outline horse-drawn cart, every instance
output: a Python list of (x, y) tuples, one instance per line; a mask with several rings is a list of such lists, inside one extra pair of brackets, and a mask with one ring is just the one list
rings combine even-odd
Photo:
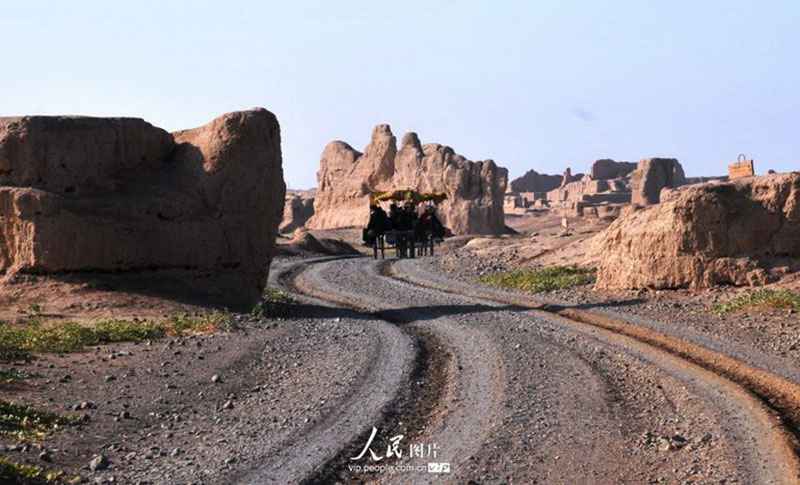
[[(442, 241), (445, 230), (435, 213), (435, 207), (448, 197), (442, 192), (432, 192), (424, 193), (408, 189), (390, 191), (374, 192), (370, 193), (370, 222), (364, 230), (364, 243), (373, 248), (373, 255), (376, 260), (379, 253), (384, 260), (387, 249), (394, 249), (398, 258), (413, 258), (418, 255), (434, 254), (435, 243)], [(391, 206), (388, 216), (380, 205), (381, 202), (389, 202)], [(422, 214), (418, 215), (416, 207), (425, 202), (425, 208)], [(401, 211), (398, 206), (398, 201), (404, 205)]]

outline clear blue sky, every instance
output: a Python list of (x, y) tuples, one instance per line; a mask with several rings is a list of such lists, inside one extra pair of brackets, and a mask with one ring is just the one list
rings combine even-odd
[(454, 1), (280, 1), (268, 2), (45, 1), (4, 2), (0, 16), (0, 115), (47, 114), (123, 115), (140, 117), (169, 130), (198, 126), (227, 111), (263, 106), (277, 114), (282, 128), (285, 175), (290, 188), (315, 186), (320, 153), (328, 141), (339, 138), (362, 150), (374, 124), (389, 122), (398, 138), (406, 131), (418, 131), (423, 142), (441, 142), (472, 159), (493, 158), (515, 177), (530, 168), (543, 172), (585, 171), (594, 159), (636, 160), (650, 156), (677, 156), (690, 175), (721, 174), (740, 151), (755, 159), (757, 172), (800, 170), (800, 1), (488, 1), (480, 2)]

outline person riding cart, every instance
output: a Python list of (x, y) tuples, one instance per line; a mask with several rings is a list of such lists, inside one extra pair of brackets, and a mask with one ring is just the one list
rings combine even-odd
[(379, 205), (376, 200), (375, 203), (370, 205), (370, 217), (367, 227), (362, 230), (362, 239), (365, 245), (371, 247), (375, 244), (378, 237), (384, 234), (385, 231), (391, 229), (390, 221), (385, 211)]
[(417, 221), (417, 214), (415, 210), (414, 205), (411, 201), (406, 201), (401, 212), (397, 216), (394, 227), (397, 234), (396, 248), (399, 250), (399, 257), (414, 257), (415, 238)]
[[(366, 245), (372, 247), (376, 259), (379, 251), (384, 257), (386, 248), (395, 248), (398, 258), (415, 257), (418, 250), (421, 255), (429, 250), (432, 255), (434, 242), (444, 236), (444, 228), (432, 209), (433, 205), (440, 203), (448, 197), (442, 192), (423, 193), (409, 189), (370, 193), (370, 221), (364, 230), (363, 237)], [(417, 214), (416, 207), (426, 201), (431, 208), (425, 210), (421, 217)], [(388, 215), (380, 209), (380, 202), (391, 202), (391, 207)], [(398, 208), (397, 203), (402, 203), (402, 210)], [(385, 230), (383, 225), (384, 217), (386, 225)], [(420, 222), (424, 222), (421, 229)]]
[(423, 213), (420, 217), (416, 227), (418, 240), (424, 240), (425, 236), (428, 235), (439, 240), (443, 238), (445, 234), (445, 229), (443, 225), (436, 215), (435, 207), (431, 205), (426, 205)]

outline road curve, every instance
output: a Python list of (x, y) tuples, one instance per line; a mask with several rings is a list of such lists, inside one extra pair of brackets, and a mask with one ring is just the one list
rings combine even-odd
[[(395, 326), (379, 319), (359, 319), (360, 323), (370, 329), (382, 352), (373, 356), (369, 365), (365, 366), (359, 386), (331, 413), (285, 442), (277, 443), (265, 454), (269, 457), (261, 463), (259, 467), (240, 478), (238, 483), (259, 484), (280, 484), (301, 482), (325, 472), (326, 466), (333, 461), (347, 444), (355, 441), (375, 423), (381, 421), (383, 415), (400, 390), (407, 385), (416, 353), (416, 349), (411, 338)], [(319, 260), (291, 262), (272, 268), (271, 286), (289, 290), (282, 285), (281, 276), (296, 270), (299, 266), (329, 259), (321, 257)], [(306, 304), (325, 305), (328, 303), (303, 295), (295, 295)], [(316, 372), (325, 372), (323, 368)]]
[[(436, 343), (439, 352), (452, 356), (434, 394), (436, 411), (422, 421), (414, 421), (414, 402), (398, 409), (395, 421), (375, 421), (401, 427), (406, 413), (411, 423), (424, 425), (424, 430), (410, 430), (406, 433), (440, 448), (436, 461), (450, 463), (452, 474), (360, 473), (358, 480), (394, 483), (442, 481), (452, 483), (639, 483), (739, 481), (749, 483), (797, 483), (797, 461), (775, 413), (740, 385), (669, 352), (619, 332), (569, 318), (528, 310), (454, 289), (446, 292), (387, 277), (384, 265), (365, 258), (310, 262), (293, 278), (299, 291), (380, 317), (408, 337), (424, 340), (428, 334)], [(323, 466), (338, 468), (340, 477), (349, 477), (340, 456)], [(350, 431), (356, 445), (364, 438), (363, 429)], [(389, 386), (413, 386), (415, 382), (399, 379)]]

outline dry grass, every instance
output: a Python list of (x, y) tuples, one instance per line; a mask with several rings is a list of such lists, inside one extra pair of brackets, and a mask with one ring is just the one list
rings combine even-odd
[(720, 313), (751, 308), (769, 308), (800, 309), (800, 293), (787, 290), (759, 289), (758, 290), (748, 291), (732, 298), (726, 302), (715, 306), (710, 311)]
[(13, 403), (0, 399), (0, 436), (7, 436), (22, 440), (27, 438), (42, 439), (49, 433), (56, 430), (61, 426), (67, 426), (79, 424), (83, 419), (78, 416), (67, 416), (35, 409), (29, 406)]
[(283, 291), (266, 288), (264, 291), (261, 299), (253, 308), (250, 312), (252, 316), (260, 318), (268, 318), (289, 317), (293, 315), (296, 309), (292, 308), (299, 302)]
[(171, 317), (159, 322), (122, 320), (106, 320), (93, 325), (67, 322), (46, 326), (37, 318), (23, 323), (7, 324), (0, 323), (0, 361), (9, 361), (22, 360), (31, 358), (31, 352), (75, 352), (83, 350), (88, 346), (106, 343), (127, 341), (140, 342), (164, 337), (209, 332), (219, 330), (231, 330), (235, 328), (235, 320), (230, 313), (216, 311), (198, 316), (189, 316)]
[(80, 477), (76, 476), (70, 476), (60, 470), (53, 470), (47, 471), (39, 467), (13, 463), (0, 459), (0, 483), (7, 484), (23, 484), (27, 485), (38, 484), (51, 484), (80, 483)]
[(596, 269), (574, 266), (551, 266), (542, 268), (530, 269), (518, 269), (494, 274), (482, 278), (481, 282), (494, 286), (530, 293), (538, 293), (562, 290), (575, 286), (588, 284), (594, 282), (596, 278)]

